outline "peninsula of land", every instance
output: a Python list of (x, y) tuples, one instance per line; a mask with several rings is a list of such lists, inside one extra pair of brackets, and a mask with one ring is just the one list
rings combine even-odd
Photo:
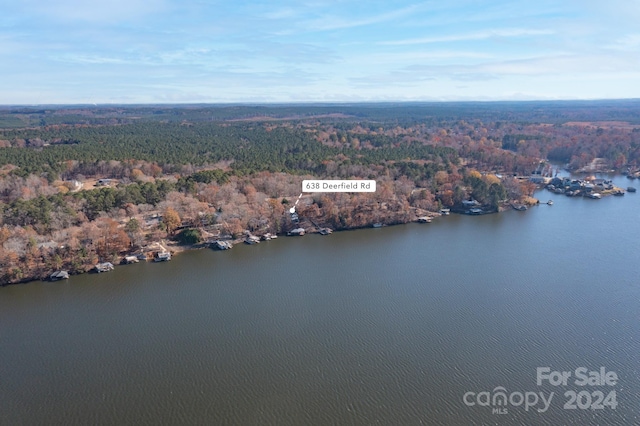
[[(615, 188), (607, 179), (590, 175), (600, 172), (625, 173), (632, 181), (640, 172), (640, 101), (606, 101), (598, 102), (531, 102), (264, 106), (79, 106), (42, 108), (0, 107), (0, 281), (2, 285), (95, 270), (110, 271), (109, 265), (143, 259), (169, 260), (171, 252), (187, 247), (240, 242), (256, 243), (260, 238), (414, 222), (426, 222), (443, 213), (485, 214), (513, 208), (521, 211), (538, 201), (530, 197), (535, 189), (546, 184), (551, 192), (595, 198), (622, 194), (634, 188)], [(302, 180), (376, 180), (376, 192), (301, 193)], [(557, 164), (585, 175), (579, 179), (561, 179)]]

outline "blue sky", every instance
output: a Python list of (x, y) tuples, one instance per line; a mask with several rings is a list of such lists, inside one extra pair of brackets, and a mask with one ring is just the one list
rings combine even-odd
[(95, 103), (129, 103), (373, 101), (640, 98), (640, 0), (428, 1), (297, 0), (292, 1), (136, 0), (0, 0), (0, 104)]

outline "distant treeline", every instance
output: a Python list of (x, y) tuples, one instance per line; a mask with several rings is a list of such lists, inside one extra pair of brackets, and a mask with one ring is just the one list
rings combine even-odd
[(124, 124), (138, 121), (195, 122), (241, 120), (261, 118), (296, 120), (317, 119), (335, 121), (340, 117), (387, 124), (394, 123), (408, 125), (430, 121), (434, 123), (440, 120), (481, 120), (487, 122), (501, 121), (526, 123), (541, 122), (557, 124), (572, 121), (624, 121), (640, 124), (640, 100), (599, 100), (589, 101), (438, 102), (390, 103), (265, 105), (196, 105), (98, 106), (0, 107), (0, 128), (35, 127), (54, 125), (73, 125)]
[[(440, 156), (444, 162), (457, 161), (457, 152), (451, 148), (420, 144), (401, 143), (398, 139), (390, 138), (383, 135), (369, 137), (377, 149), (357, 150), (347, 147), (331, 147), (319, 142), (310, 131), (301, 128), (279, 127), (272, 128), (253, 123), (220, 124), (216, 123), (195, 123), (189, 124), (140, 122), (125, 125), (12, 130), (0, 131), (0, 138), (12, 146), (0, 149), (0, 166), (10, 164), (21, 168), (15, 172), (25, 176), (32, 174), (51, 173), (54, 178), (66, 168), (65, 161), (76, 161), (84, 163), (96, 163), (102, 161), (119, 161), (142, 160), (165, 166), (187, 164), (197, 166), (228, 160), (236, 174), (249, 174), (261, 171), (323, 174), (325, 161), (330, 160), (341, 154), (357, 164), (368, 164), (409, 159), (432, 160)], [(44, 143), (31, 148), (29, 142), (35, 139)], [(23, 147), (17, 147), (17, 140)]]

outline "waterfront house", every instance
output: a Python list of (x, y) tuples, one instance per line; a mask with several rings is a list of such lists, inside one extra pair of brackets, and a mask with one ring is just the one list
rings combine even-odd
[(462, 203), (465, 208), (472, 208), (480, 206), (480, 203), (477, 201), (473, 199), (469, 200), (463, 200)]
[(154, 261), (156, 262), (160, 262), (167, 261), (171, 260), (171, 256), (170, 252), (166, 251), (162, 252), (157, 252), (155, 255)]
[(614, 186), (612, 180), (606, 179), (598, 178), (593, 180), (593, 184), (597, 190), (609, 190), (613, 189)]
[(564, 187), (563, 179), (562, 179), (558, 177), (555, 177), (550, 181), (550, 185), (552, 185), (557, 188), (560, 187)]
[(245, 239), (244, 242), (247, 244), (251, 245), (256, 244), (260, 242), (260, 238), (259, 237), (248, 234)]
[(569, 190), (572, 191), (577, 191), (581, 189), (583, 185), (582, 181), (578, 180), (572, 180), (569, 186)]

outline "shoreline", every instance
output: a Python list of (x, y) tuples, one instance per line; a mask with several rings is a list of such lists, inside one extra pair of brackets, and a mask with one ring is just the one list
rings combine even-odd
[[(151, 243), (143, 248), (139, 248), (135, 250), (119, 254), (119, 258), (123, 259), (128, 256), (134, 256), (141, 253), (153, 253), (155, 250), (148, 250), (149, 247), (161, 247), (166, 249), (172, 256), (189, 251), (208, 249), (215, 251), (226, 251), (224, 250), (217, 250), (210, 246), (215, 240), (212, 239), (194, 244), (181, 244), (175, 240), (164, 239)], [(51, 280), (48, 275), (45, 277), (36, 277), (26, 278), (18, 282), (2, 284), (0, 287), (6, 287), (16, 285), (27, 284), (33, 282), (40, 281), (44, 283), (54, 283), (58, 281), (65, 281), (66, 279)], [(331, 232), (339, 232), (352, 231), (372, 228), (373, 230), (379, 227), (373, 222), (362, 226), (349, 227), (334, 229)], [(409, 221), (393, 221), (381, 224), (381, 227), (405, 225), (412, 223), (421, 223), (420, 216)], [(432, 219), (446, 215), (439, 212), (426, 211), (421, 217), (428, 217), (430, 220), (425, 225), (430, 224)], [(504, 207), (499, 208), (498, 211), (485, 211), (480, 215), (493, 214), (497, 214), (506, 211), (511, 210), (510, 204), (506, 203)], [(449, 213), (469, 216), (477, 216), (478, 214), (470, 213), (464, 209), (451, 209)], [(69, 279), (73, 276), (97, 273), (94, 266), (89, 269), (82, 272), (69, 273)], [(245, 243), (245, 238), (223, 239), (221, 240), (231, 242), (233, 245)], [(310, 226), (305, 234), (320, 234), (318, 226)], [(276, 234), (278, 238), (290, 237), (294, 238), (299, 236), (282, 233)], [(113, 263), (114, 267), (126, 267), (128, 264), (121, 262)], [(146, 263), (155, 261), (147, 255)]]
[[(216, 250), (211, 245), (216, 240), (212, 239), (193, 244), (182, 244), (174, 240), (164, 239), (151, 243), (144, 247), (131, 251), (120, 253), (121, 262), (114, 263), (115, 267), (127, 266), (123, 259), (128, 256), (135, 256), (142, 253), (147, 253), (146, 262), (153, 261), (153, 257), (149, 258), (148, 253), (154, 253), (165, 250), (173, 256), (188, 251), (206, 249)], [(500, 205), (497, 211), (482, 209), (478, 212), (463, 206), (449, 209), (451, 214), (467, 215), (472, 216), (495, 214), (510, 210), (527, 210), (525, 208), (548, 203), (532, 197), (526, 197), (517, 201), (507, 200)], [(391, 221), (381, 224), (381, 226), (395, 226), (421, 222), (421, 217), (429, 217), (428, 223), (435, 218), (444, 215), (440, 212), (423, 211), (425, 214), (408, 221)], [(0, 284), (0, 287), (24, 284), (36, 281), (51, 283), (66, 280), (62, 279), (55, 280), (50, 278), (51, 274), (58, 271), (51, 271), (44, 277), (39, 276), (24, 278), (17, 282)], [(348, 227), (333, 229), (332, 232), (340, 232), (379, 227), (377, 221), (360, 226)], [(81, 272), (76, 271), (67, 274), (70, 276), (96, 273), (95, 265)], [(244, 243), (246, 237), (241, 238), (221, 239), (227, 241), (234, 245)], [(306, 228), (306, 233), (311, 234), (319, 233), (320, 227), (314, 225)], [(603, 196), (613, 196), (615, 191), (602, 191)], [(546, 185), (538, 186), (538, 190), (546, 190), (553, 193)], [(289, 236), (284, 232), (276, 236), (282, 238)], [(162, 248), (156, 251), (153, 246)], [(615, 186), (616, 190), (621, 189)], [(558, 195), (567, 195), (565, 194), (554, 194)]]
[[(163, 240), (149, 244), (147, 247), (157, 245), (165, 248), (172, 256), (189, 251), (208, 249), (215, 251), (225, 251), (223, 250), (216, 250), (210, 246), (214, 240), (200, 242), (195, 244), (181, 244), (175, 240)], [(0, 288), (9, 286), (26, 284), (38, 281), (51, 284), (60, 281), (65, 281), (73, 276), (89, 274), (98, 274), (93, 267), (83, 272), (69, 273), (69, 278), (65, 279), (51, 280), (48, 275), (45, 277), (36, 277), (26, 278), (17, 282), (1, 284)], [(377, 228), (371, 223), (366, 225), (332, 230), (332, 232), (338, 232), (351, 231), (372, 228)], [(384, 223), (382, 227), (404, 225), (411, 223), (420, 223), (417, 219), (411, 221)], [(135, 250), (118, 255), (123, 259), (128, 256), (135, 256), (136, 253), (145, 253), (145, 250), (139, 248)], [(245, 238), (236, 238), (231, 240), (225, 239), (223, 241), (228, 241), (235, 245), (244, 243)], [(313, 230), (305, 233), (307, 234), (320, 234), (317, 227), (308, 227)], [(299, 236), (283, 234), (277, 235), (278, 239), (288, 237), (295, 238)], [(125, 263), (119, 262), (112, 264), (116, 267), (125, 267), (129, 265)], [(429, 212), (429, 217), (434, 218), (443, 215), (435, 212)], [(146, 262), (154, 262), (153, 258), (147, 257)], [(146, 252), (154, 252), (151, 250), (146, 250)], [(99, 272), (103, 274), (109, 272)], [(50, 271), (52, 273), (57, 271)]]

